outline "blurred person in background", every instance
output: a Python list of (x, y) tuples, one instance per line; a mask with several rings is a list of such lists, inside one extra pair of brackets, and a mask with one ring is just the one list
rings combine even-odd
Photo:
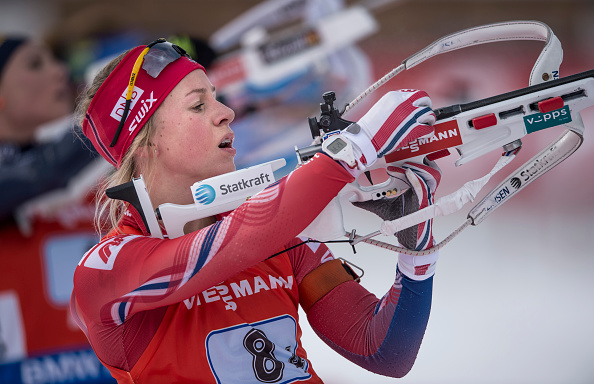
[(81, 255), (96, 239), (93, 229), (94, 206), (91, 192), (105, 163), (91, 150), (92, 146), (77, 140), (72, 128), (72, 114), (73, 104), (67, 68), (55, 59), (49, 48), (40, 42), (21, 36), (0, 36), (0, 258), (2, 265), (0, 272), (0, 383), (39, 382), (113, 382), (109, 375), (104, 372), (89, 346), (85, 336), (72, 321), (68, 307), (74, 269)]
[[(404, 90), (387, 93), (359, 121), (340, 134), (340, 139), (353, 145), (353, 152), (343, 157), (328, 149), (230, 212), (189, 222), (182, 237), (162, 239), (151, 235), (143, 217), (155, 212), (139, 212), (131, 205), (108, 199), (102, 189), (99, 212), (109, 212), (108, 234), (82, 258), (75, 272), (71, 309), (77, 324), (85, 331), (98, 357), (120, 383), (210, 382), (322, 382), (313, 369), (302, 344), (297, 308), (301, 305), (320, 338), (348, 360), (372, 372), (400, 378), (412, 368), (427, 325), (437, 253), (414, 257), (400, 255), (393, 285), (381, 300), (358, 284), (356, 274), (335, 257), (325, 245), (296, 237), (312, 222), (336, 194), (377, 159), (419, 137), (431, 137), (435, 119), (428, 94), (422, 91)], [(83, 132), (101, 155), (116, 168), (104, 188), (113, 188), (143, 175), (154, 210), (162, 203), (193, 204), (190, 186), (198, 181), (235, 171), (234, 134), (230, 126), (235, 113), (219, 101), (204, 69), (179, 47), (161, 39), (123, 53), (99, 72), (80, 100), (78, 108)], [(415, 185), (400, 201), (400, 209), (413, 210), (430, 204), (441, 175), (435, 164), (430, 162), (391, 171)], [(411, 228), (401, 242), (408, 247), (423, 251), (434, 246), (431, 221)]]

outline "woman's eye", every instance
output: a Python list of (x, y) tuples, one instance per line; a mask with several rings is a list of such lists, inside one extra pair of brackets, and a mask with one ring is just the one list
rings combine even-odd
[(204, 105), (205, 104), (201, 103), (197, 105), (192, 108), (193, 110), (198, 111), (202, 111), (204, 106)]

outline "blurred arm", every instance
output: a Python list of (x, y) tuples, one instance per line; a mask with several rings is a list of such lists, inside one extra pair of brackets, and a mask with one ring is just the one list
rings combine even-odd
[(27, 201), (40, 195), (66, 186), (71, 179), (96, 158), (91, 150), (92, 146), (83, 144), (69, 129), (59, 140), (35, 146), (25, 150), (9, 145), (0, 146), (0, 221), (12, 215), (15, 209)]

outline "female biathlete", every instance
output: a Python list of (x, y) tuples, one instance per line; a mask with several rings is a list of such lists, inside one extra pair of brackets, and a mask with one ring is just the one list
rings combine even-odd
[[(101, 361), (120, 383), (287, 383), (296, 382), (321, 383), (301, 344), (297, 308), (301, 304), (312, 327), (324, 342), (352, 362), (378, 374), (401, 377), (411, 369), (420, 346), (429, 315), (436, 254), (412, 258), (400, 257), (394, 284), (381, 300), (362, 287), (325, 245), (311, 242), (294, 248), (305, 240), (295, 237), (309, 225), (341, 189), (380, 157), (418, 138), (432, 136), (435, 118), (426, 92), (405, 90), (386, 93), (360, 120), (339, 134), (351, 151), (321, 153), (228, 214), (199, 220), (186, 225), (184, 236), (174, 239), (150, 237), (137, 210), (117, 200), (106, 200), (103, 204), (113, 226), (108, 234), (82, 258), (75, 272), (71, 310)], [(164, 203), (193, 204), (190, 186), (197, 181), (235, 170), (232, 123), (235, 113), (216, 99), (215, 90), (204, 70), (180, 48), (161, 39), (122, 54), (99, 73), (79, 104), (84, 132), (100, 154), (116, 168), (107, 186), (119, 185), (143, 174), (154, 208)], [(428, 205), (441, 174), (433, 164), (411, 164), (405, 174), (417, 187), (413, 204)], [(417, 227), (417, 249), (433, 246), (430, 221)]]

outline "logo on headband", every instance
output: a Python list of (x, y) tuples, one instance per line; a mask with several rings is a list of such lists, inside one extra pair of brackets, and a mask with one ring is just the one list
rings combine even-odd
[(142, 120), (148, 113), (154, 104), (157, 100), (153, 95), (153, 91), (151, 91), (150, 96), (141, 101), (141, 105), (136, 115), (130, 124), (129, 129), (130, 133), (134, 132), (134, 131), (138, 126)]
[[(122, 117), (125, 108), (126, 100), (127, 88), (125, 88), (113, 109), (110, 115), (113, 118), (119, 123)], [(136, 103), (145, 91), (135, 86), (134, 86), (131, 100), (130, 111), (133, 110)]]

